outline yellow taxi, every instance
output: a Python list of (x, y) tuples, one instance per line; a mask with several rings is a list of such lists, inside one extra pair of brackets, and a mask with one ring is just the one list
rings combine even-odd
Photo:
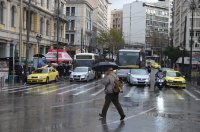
[(58, 71), (51, 67), (46, 67), (48, 68), (39, 68), (33, 72), (33, 73), (29, 75), (27, 79), (27, 83), (45, 83), (47, 84), (51, 81), (58, 81), (58, 77), (59, 77)]
[(155, 63), (157, 62), (153, 63), (152, 62), (151, 67), (157, 69), (162, 67), (157, 63)]
[(168, 70), (163, 72), (164, 75), (165, 85), (171, 87), (175, 87), (186, 88), (186, 82), (185, 77), (178, 71), (172, 70)]

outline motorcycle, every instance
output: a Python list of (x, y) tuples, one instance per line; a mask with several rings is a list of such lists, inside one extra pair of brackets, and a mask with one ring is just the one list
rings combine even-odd
[(154, 91), (156, 88), (156, 87), (160, 90), (162, 90), (164, 86), (164, 81), (163, 77), (165, 76), (161, 75), (157, 77), (156, 76), (156, 81), (154, 87)]

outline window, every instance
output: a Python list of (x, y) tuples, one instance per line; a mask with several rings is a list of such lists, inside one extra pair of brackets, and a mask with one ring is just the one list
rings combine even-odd
[(70, 23), (68, 20), (66, 23), (66, 30), (69, 31), (69, 27)]
[(71, 16), (75, 16), (75, 7), (71, 7)]
[(46, 23), (46, 36), (49, 36), (49, 29), (50, 23), (49, 25), (49, 20), (47, 20)]
[(71, 43), (74, 43), (74, 38), (75, 38), (74, 34), (71, 34)]
[(71, 30), (73, 30), (74, 32), (75, 28), (75, 20), (71, 20)]
[(15, 6), (12, 6), (11, 9), (11, 27), (15, 27)]
[(43, 18), (40, 18), (40, 34), (43, 34), (43, 25), (44, 21)]
[(70, 7), (66, 7), (66, 15), (69, 16), (70, 16)]
[(69, 43), (69, 34), (66, 34), (66, 38)]
[(2, 0), (0, 3), (0, 24), (3, 24), (4, 14), (4, 2)]
[(47, 5), (47, 9), (49, 9), (49, 0), (47, 0), (46, 7)]

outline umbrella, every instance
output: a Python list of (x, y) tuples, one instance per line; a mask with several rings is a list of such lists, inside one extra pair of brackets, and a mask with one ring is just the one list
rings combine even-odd
[(93, 66), (93, 70), (98, 71), (105, 71), (109, 68), (113, 68), (114, 70), (117, 69), (118, 69), (118, 65), (116, 63), (112, 62), (100, 62), (98, 63)]

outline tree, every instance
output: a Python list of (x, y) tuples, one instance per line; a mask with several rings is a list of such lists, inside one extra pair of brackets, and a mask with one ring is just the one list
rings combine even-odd
[[(179, 47), (168, 46), (164, 51), (164, 53), (167, 57), (168, 56), (169, 59), (171, 59), (172, 63), (176, 63), (177, 59), (180, 57), (182, 57), (181, 50), (180, 52)], [(186, 56), (190, 56), (189, 55), (188, 51), (184, 51), (184, 57)]]
[(100, 33), (97, 38), (98, 44), (97, 46), (102, 49), (108, 49), (111, 54), (112, 51), (112, 55), (115, 54), (116, 51), (123, 47), (125, 43), (124, 42), (123, 36), (121, 32), (120, 32), (116, 29), (109, 29), (111, 30), (101, 31), (100, 32)]

